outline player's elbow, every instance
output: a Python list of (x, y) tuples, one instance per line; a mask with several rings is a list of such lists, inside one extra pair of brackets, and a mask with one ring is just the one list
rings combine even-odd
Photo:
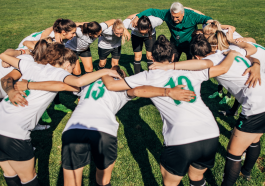
[(116, 87), (114, 83), (106, 83), (105, 85), (108, 90), (111, 91), (116, 91)]

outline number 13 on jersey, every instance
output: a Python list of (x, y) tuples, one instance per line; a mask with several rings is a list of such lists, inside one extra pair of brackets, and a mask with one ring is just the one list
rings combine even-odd
[[(194, 89), (191, 82), (188, 78), (189, 77), (184, 76), (180, 76), (175, 80), (177, 80), (177, 84), (179, 85), (183, 85), (183, 81), (185, 81), (189, 90), (194, 92)], [(164, 87), (169, 86), (171, 87), (169, 88), (174, 88), (176, 85), (172, 77), (171, 77), (167, 83)], [(181, 104), (182, 103), (178, 100), (174, 100), (174, 101), (176, 104), (177, 105)], [(196, 97), (195, 95), (194, 99), (193, 99), (188, 102), (193, 103), (196, 101)]]

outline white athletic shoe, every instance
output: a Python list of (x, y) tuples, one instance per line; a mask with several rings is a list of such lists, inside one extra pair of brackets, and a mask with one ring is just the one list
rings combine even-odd
[(41, 130), (45, 130), (50, 128), (50, 125), (43, 125), (37, 124), (36, 127), (31, 131)]

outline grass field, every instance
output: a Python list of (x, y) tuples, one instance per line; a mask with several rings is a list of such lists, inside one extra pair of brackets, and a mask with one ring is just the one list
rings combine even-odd
[[(76, 22), (87, 21), (95, 21), (102, 22), (114, 18), (119, 18), (123, 19), (132, 14), (143, 11), (148, 8), (168, 9), (173, 1), (149, 0), (144, 1), (140, 0), (129, 1), (115, 0), (101, 0), (97, 1), (85, 0), (74, 1), (70, 0), (59, 1), (55, 0), (25, 0), (21, 1), (17, 0), (1, 0), (0, 13), (1, 21), (0, 28), (1, 32), (0, 43), (0, 53), (9, 48), (16, 48), (22, 39), (34, 32), (41, 31), (48, 27), (52, 26), (54, 21), (58, 18), (67, 18)], [(115, 167), (112, 174), (111, 184), (121, 186), (126, 185), (130, 186), (147, 185), (153, 186), (162, 185), (162, 178), (159, 167), (159, 160), (163, 142), (162, 130), (162, 122), (158, 111), (149, 99), (137, 98), (128, 103), (117, 113), (117, 120), (120, 124), (118, 132), (118, 156)], [(199, 10), (209, 16), (220, 21), (223, 24), (233, 25), (241, 35), (255, 38), (258, 43), (265, 46), (265, 33), (264, 26), (265, 4), (265, 0), (222, 0), (218, 1), (204, 0), (186, 0), (181, 2), (185, 6)], [(32, 132), (32, 143), (37, 148), (35, 152), (36, 162), (36, 167), (40, 183), (44, 186), (57, 186), (63, 185), (63, 177), (61, 165), (61, 135), (65, 125), (71, 115), (53, 110), (53, 104), (49, 107), (48, 112), (52, 119), (51, 128), (46, 131), (40, 131)], [(217, 84), (213, 79), (203, 83), (201, 94), (204, 101), (213, 113), (219, 126), (221, 132), (218, 151), (214, 168), (206, 172), (206, 178), (208, 185), (212, 186), (221, 184), (225, 160), (226, 150), (230, 135), (230, 131), (236, 122), (237, 117), (223, 117), (218, 114), (218, 110), (224, 110), (229, 108), (229, 105), (219, 105), (220, 98), (208, 100), (208, 96), (217, 90)], [(263, 147), (260, 156), (252, 172), (252, 178), (250, 182), (247, 182), (241, 178), (237, 180), (236, 185), (265, 185), (265, 152)], [(133, 54), (131, 43), (127, 42), (122, 48), (122, 55), (120, 61), (120, 65), (129, 75), (133, 75)], [(93, 163), (85, 167), (83, 175), (83, 185), (95, 185), (95, 166)], [(77, 103), (76, 98), (71, 93), (63, 92), (60, 97), (63, 104), (72, 109), (74, 109)], [(99, 60), (97, 52), (97, 41), (91, 45), (92, 56), (95, 66), (97, 65)], [(170, 33), (165, 23), (157, 28), (157, 36), (164, 33), (169, 39)], [(180, 185), (189, 185), (188, 177), (186, 175)], [(0, 174), (0, 185), (6, 185), (2, 174)], [(146, 59), (143, 55), (142, 66), (146, 70)], [(264, 137), (261, 141), (262, 146), (265, 146)], [(181, 60), (186, 58), (182, 55)], [(110, 67), (110, 60), (107, 66)]]

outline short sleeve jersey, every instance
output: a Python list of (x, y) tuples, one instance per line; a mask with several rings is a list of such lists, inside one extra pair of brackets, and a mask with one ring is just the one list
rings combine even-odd
[[(25, 38), (21, 41), (18, 47), (18, 49), (27, 49), (27, 47), (23, 45), (23, 42), (26, 41), (36, 41), (40, 40), (41, 36), (41, 35), (43, 31), (39, 31), (41, 32), (37, 32), (33, 33)], [(54, 32), (53, 30), (49, 36), (53, 38), (55, 37)]]
[[(58, 92), (53, 92), (37, 90), (26, 90), (25, 92), (27, 96), (28, 106), (22, 107), (19, 106), (17, 107), (11, 104), (7, 95), (0, 104), (0, 116), (1, 120), (0, 125), (0, 134), (9, 137), (23, 140), (30, 139), (30, 131), (35, 128), (36, 125), (43, 113), (54, 98)], [(33, 63), (30, 61), (24, 60), (20, 60), (19, 67), (20, 72), (22, 73), (22, 77), (19, 79), (26, 79), (29, 81), (63, 81), (66, 76), (71, 74), (60, 68), (56, 68), (48, 64), (44, 65)]]
[(73, 129), (80, 129), (101, 131), (114, 136), (117, 136), (117, 132), (119, 125), (116, 119), (115, 115), (130, 99), (127, 95), (126, 91), (117, 92), (109, 91), (106, 88), (101, 79), (100, 79), (88, 85), (83, 87), (82, 86), (82, 90), (79, 95), (80, 96), (80, 100), (76, 108), (71, 117), (68, 121), (64, 130), (65, 131)]
[(160, 70), (150, 70), (149, 72), (145, 71), (133, 76), (127, 77), (125, 79), (126, 83), (132, 88), (140, 86), (147, 85), (158, 87), (163, 87), (172, 88), (178, 85), (186, 85), (185, 89), (188, 89), (194, 91), (196, 95), (196, 99), (192, 100), (189, 102), (174, 100), (168, 97), (155, 97), (151, 99), (159, 111), (163, 122), (163, 129), (164, 143), (166, 146), (175, 145), (179, 145), (186, 144), (202, 140), (213, 138), (219, 136), (219, 129), (215, 120), (211, 112), (201, 99), (200, 92), (202, 82), (208, 80), (208, 69), (200, 71), (192, 71), (170, 70), (166, 71)]
[[(248, 116), (265, 112), (265, 98), (263, 94), (265, 90), (265, 86), (257, 84), (255, 88), (248, 88), (245, 84), (248, 79), (249, 75), (242, 76), (246, 69), (251, 66), (251, 62), (246, 58), (241, 56), (237, 56), (234, 61), (228, 72), (215, 78), (218, 82), (226, 88), (242, 105), (242, 114)], [(203, 59), (208, 59), (212, 61), (215, 66), (219, 64), (224, 60), (225, 56), (219, 52), (216, 53), (207, 57)], [(229, 47), (234, 49), (238, 48), (238, 52), (244, 53), (241, 49), (235, 46)], [(265, 80), (265, 79), (261, 76)]]
[[(257, 52), (254, 54), (250, 56), (257, 59), (260, 61), (260, 67), (263, 73), (265, 73), (265, 56), (264, 58), (265, 54), (265, 47), (262, 46), (256, 43), (249, 42), (249, 44), (251, 44), (257, 48)], [(263, 75), (262, 73), (261, 75)]]
[(99, 36), (98, 43), (98, 47), (104, 49), (111, 49), (116, 48), (120, 46), (121, 46), (121, 41), (122, 37), (118, 37), (114, 34), (113, 29), (113, 28), (111, 25), (110, 27), (102, 32), (102, 36), (100, 38)]
[[(132, 32), (132, 34), (137, 36), (140, 37), (149, 37), (149, 35), (147, 34), (143, 35), (139, 32), (137, 27), (135, 28), (134, 26), (133, 28), (131, 24), (130, 24), (132, 20), (130, 19), (125, 19), (123, 22), (125, 27), (128, 29), (132, 30), (131, 34)], [(153, 36), (156, 32), (155, 28), (158, 26), (160, 26), (163, 22), (164, 21), (160, 18), (152, 16), (148, 16), (148, 19), (149, 17), (153, 30), (152, 29), (152, 34)]]
[[(66, 42), (65, 47), (70, 49), (74, 51), (84, 51), (88, 49), (88, 47), (98, 38), (93, 38), (87, 35), (84, 35), (80, 27), (77, 27), (76, 32), (76, 36), (72, 39)], [(108, 26), (105, 22), (101, 23), (100, 24), (102, 31), (105, 31), (108, 27)]]
[[(6, 68), (2, 67), (2, 61), (0, 58), (0, 80), (14, 69), (15, 68), (11, 66), (11, 67)], [(19, 55), (21, 56), (17, 56), (17, 58), (22, 59), (23, 59), (34, 62), (34, 60), (32, 56), (30, 55)], [(4, 98), (7, 94), (6, 93), (2, 88), (2, 86), (0, 83), (0, 98)]]

